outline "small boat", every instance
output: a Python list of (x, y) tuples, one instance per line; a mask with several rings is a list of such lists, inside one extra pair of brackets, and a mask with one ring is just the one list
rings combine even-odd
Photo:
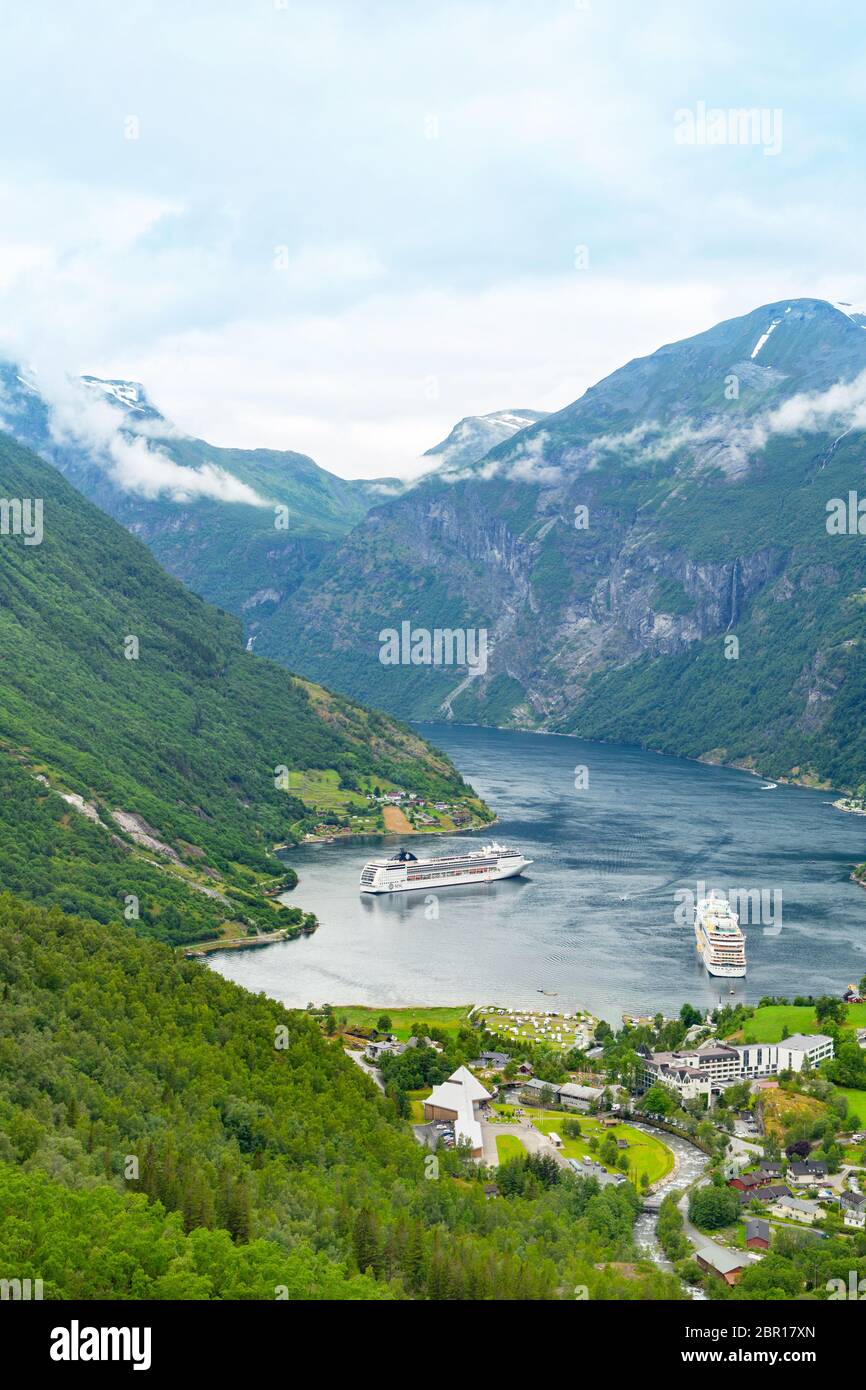
[(771, 782), (762, 785), (761, 790), (769, 790), (776, 789), (777, 784), (773, 782)]

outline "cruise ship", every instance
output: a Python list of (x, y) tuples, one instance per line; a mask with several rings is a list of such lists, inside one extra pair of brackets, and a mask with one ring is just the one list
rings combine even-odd
[(713, 894), (698, 900), (695, 910), (694, 926), (697, 950), (709, 975), (716, 977), (741, 978), (746, 976), (745, 937), (740, 927), (738, 916), (724, 897)]
[(364, 866), (360, 878), (360, 892), (377, 894), (416, 889), (428, 889), (497, 880), (519, 875), (532, 862), (519, 851), (492, 842), (479, 849), (436, 858), (420, 858), (402, 848), (392, 858), (372, 861)]

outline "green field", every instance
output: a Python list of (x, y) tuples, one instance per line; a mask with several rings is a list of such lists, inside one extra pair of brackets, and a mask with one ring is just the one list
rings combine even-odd
[[(637, 1185), (646, 1171), (649, 1184), (653, 1184), (670, 1172), (674, 1165), (673, 1154), (659, 1139), (641, 1132), (626, 1124), (620, 1124), (607, 1131), (592, 1117), (578, 1114), (582, 1132), (581, 1136), (573, 1138), (565, 1135), (563, 1128), (564, 1122), (576, 1116), (570, 1112), (543, 1111), (530, 1107), (524, 1107), (536, 1128), (547, 1135), (551, 1130), (559, 1134), (563, 1141), (561, 1152), (565, 1157), (579, 1159), (588, 1156), (598, 1159), (598, 1151), (593, 1152), (586, 1141), (592, 1136), (602, 1142), (605, 1134), (610, 1133), (617, 1139), (626, 1139), (629, 1147), (625, 1151), (629, 1160), (628, 1177)], [(621, 1171), (609, 1167), (608, 1171)]]
[(430, 1087), (425, 1087), (419, 1090), (408, 1091), (407, 1094), (410, 1104), (410, 1119), (412, 1124), (423, 1124), (425, 1120), (423, 1106), (423, 1101), (430, 1093)]
[(497, 1151), (500, 1162), (504, 1163), (511, 1159), (524, 1156), (526, 1151), (518, 1137), (511, 1135), (497, 1135), (496, 1140)]
[(848, 1114), (855, 1122), (857, 1129), (866, 1129), (866, 1091), (839, 1087), (838, 1091), (848, 1099)]
[(412, 1035), (414, 1023), (429, 1027), (435, 1027), (447, 1033), (455, 1033), (467, 1020), (471, 1004), (448, 1007), (410, 1007), (392, 1008), (388, 1006), (367, 1007), (363, 1006), (334, 1006), (335, 1017), (340, 1021), (345, 1018), (348, 1027), (357, 1026), (376, 1028), (378, 1020), (384, 1014), (392, 1021), (390, 1030), (400, 1041), (405, 1041)]
[[(821, 1031), (812, 1006), (772, 1005), (758, 1008), (753, 1017), (747, 1020), (743, 1027), (743, 1043), (776, 1043), (794, 1033), (815, 1033)], [(866, 1004), (848, 1005), (845, 1029), (866, 1026)]]

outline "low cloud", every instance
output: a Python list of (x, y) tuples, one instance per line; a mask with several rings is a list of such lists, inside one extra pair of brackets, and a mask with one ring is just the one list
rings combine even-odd
[(835, 384), (824, 391), (798, 393), (774, 409), (760, 413), (750, 420), (737, 421), (728, 416), (715, 416), (699, 426), (685, 420), (668, 427), (657, 420), (651, 420), (628, 431), (599, 437), (582, 449), (571, 451), (567, 462), (589, 470), (599, 467), (603, 457), (612, 453), (633, 455), (634, 461), (665, 460), (685, 449), (699, 450), (703, 464), (717, 464), (731, 474), (739, 474), (747, 468), (752, 457), (763, 450), (773, 437), (838, 431), (839, 436), (855, 430), (866, 430), (866, 375), (865, 371), (849, 382)]
[(836, 383), (824, 392), (796, 394), (767, 416), (763, 422), (768, 434), (789, 434), (799, 432), (818, 432), (837, 426), (852, 429), (866, 428), (866, 370), (848, 383)]
[(187, 502), (202, 498), (264, 507), (269, 503), (252, 488), (221, 468), (207, 464), (197, 469), (181, 465), (146, 438), (128, 428), (126, 415), (79, 381), (61, 375), (34, 383), (49, 405), (49, 427), (53, 441), (59, 445), (72, 445), (86, 452), (88, 460), (100, 467), (117, 487), (148, 499), (166, 497), (177, 502)]

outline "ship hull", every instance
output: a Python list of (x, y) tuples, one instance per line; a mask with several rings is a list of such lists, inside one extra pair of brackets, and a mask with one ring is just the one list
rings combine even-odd
[(698, 936), (696, 943), (696, 950), (701, 959), (707, 974), (717, 978), (745, 978), (747, 971), (746, 963), (731, 964), (715, 963), (709, 957), (709, 946)]
[(713, 965), (704, 960), (704, 965), (708, 975), (719, 978), (745, 978), (746, 974), (746, 966), (735, 966)]

